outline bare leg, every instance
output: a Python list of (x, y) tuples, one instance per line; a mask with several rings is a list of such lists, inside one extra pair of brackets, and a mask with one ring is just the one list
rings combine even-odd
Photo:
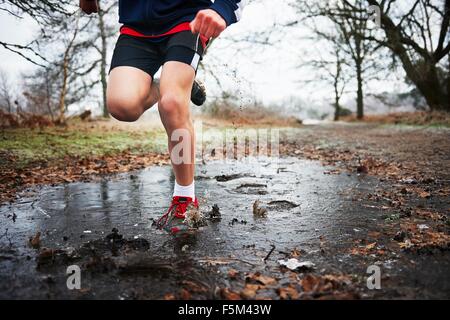
[(130, 122), (135, 121), (148, 109), (156, 103), (159, 99), (159, 90), (158, 86), (153, 84), (150, 75), (143, 71), (133, 67), (121, 66), (113, 69), (109, 76), (107, 92), (107, 101), (108, 109), (112, 116), (118, 120)]
[[(169, 152), (171, 156), (172, 164), (176, 180), (179, 185), (186, 186), (192, 184), (194, 177), (195, 163), (195, 138), (189, 105), (190, 101), (191, 90), (195, 76), (194, 69), (190, 66), (181, 62), (169, 61), (164, 64), (161, 77), (160, 90), (159, 112), (164, 126), (168, 135)], [(179, 133), (181, 132), (183, 141), (188, 142), (187, 148), (182, 151), (190, 154), (182, 154), (183, 158), (187, 158), (191, 161), (180, 163), (174, 159), (178, 152), (171, 153), (179, 142), (177, 141), (172, 141), (172, 137), (178, 138)]]

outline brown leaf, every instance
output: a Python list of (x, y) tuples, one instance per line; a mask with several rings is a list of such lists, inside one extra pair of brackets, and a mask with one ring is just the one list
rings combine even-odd
[(277, 283), (277, 280), (274, 278), (260, 274), (258, 271), (257, 273), (251, 274), (245, 279), (248, 281), (252, 281), (252, 280), (260, 283), (266, 286), (267, 285), (269, 285)]
[(418, 193), (420, 198), (429, 198), (431, 197), (431, 193), (426, 191), (419, 191), (419, 193)]
[(30, 237), (29, 242), (30, 246), (35, 249), (37, 249), (39, 248), (41, 244), (41, 240), (40, 239), (41, 233), (39, 232), (38, 231), (34, 237)]
[(223, 299), (228, 300), (241, 300), (241, 298), (239, 294), (230, 290), (231, 289), (226, 288), (222, 288), (221, 290), (220, 288), (220, 294)]
[(252, 299), (256, 296), (256, 292), (259, 288), (259, 285), (247, 284), (241, 292), (240, 295), (243, 299)]
[(39, 252), (38, 259), (41, 260), (49, 259), (49, 258), (53, 257), (54, 253), (54, 250), (50, 248), (42, 248)]
[(238, 275), (239, 275), (239, 271), (238, 271), (234, 269), (230, 269), (228, 272), (228, 275), (230, 279), (237, 279)]
[(366, 249), (370, 250), (374, 249), (377, 243), (375, 242), (371, 243), (366, 246)]
[(182, 288), (179, 293), (180, 298), (183, 300), (190, 300), (192, 296), (190, 292), (187, 290), (183, 288)]
[(317, 277), (312, 275), (306, 275), (301, 281), (300, 279), (300, 283), (302, 287), (304, 292), (311, 292), (316, 291), (316, 289), (320, 281), (321, 280)]
[(292, 257), (296, 258), (301, 256), (301, 254), (300, 250), (299, 250), (296, 248), (295, 248), (291, 251), (291, 255), (290, 253), (291, 257)]
[(204, 286), (198, 283), (192, 281), (186, 280), (185, 280), (181, 282), (184, 287), (189, 289), (190, 292), (195, 293), (203, 293), (207, 292), (207, 288)]
[(166, 293), (163, 298), (165, 300), (176, 300), (176, 298), (174, 294), (172, 293)]
[(371, 231), (367, 233), (368, 237), (376, 239), (380, 237), (381, 235), (381, 233), (376, 231)]
[(290, 284), (290, 286), (282, 288), (278, 288), (277, 291), (277, 292), (281, 299), (285, 300), (290, 299), (294, 300), (297, 299), (298, 299), (299, 295), (298, 291), (293, 287)]

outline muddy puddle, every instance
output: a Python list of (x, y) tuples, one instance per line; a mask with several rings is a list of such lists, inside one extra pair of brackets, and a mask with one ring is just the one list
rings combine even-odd
[[(189, 237), (175, 239), (152, 226), (153, 220), (158, 218), (168, 207), (174, 179), (170, 167), (152, 167), (142, 171), (113, 177), (109, 176), (95, 182), (47, 186), (24, 192), (17, 201), (0, 207), (0, 298), (99, 299), (227, 298), (224, 287), (239, 292), (250, 275), (267, 275), (276, 279), (276, 285), (262, 288), (254, 298), (279, 298), (279, 287), (288, 284), (296, 275), (300, 276), (306, 272), (325, 274), (352, 274), (351, 291), (358, 297), (376, 297), (390, 292), (394, 295), (407, 296), (418, 282), (413, 279), (395, 281), (398, 265), (412, 272), (420, 262), (413, 267), (403, 263), (399, 257), (391, 256), (380, 262), (376, 258), (366, 260), (351, 256), (347, 250), (353, 238), (376, 228), (383, 220), (379, 210), (367, 201), (355, 201), (353, 194), (366, 194), (380, 185), (377, 179), (355, 174), (325, 174), (331, 170), (315, 162), (286, 157), (275, 162), (269, 159), (246, 162), (231, 161), (200, 164), (197, 169), (196, 188), (207, 224)], [(386, 267), (392, 287), (372, 293), (366, 287), (366, 267), (374, 262)], [(312, 266), (303, 271), (291, 272), (280, 267), (278, 260), (290, 257), (293, 250), (298, 252), (299, 260), (311, 262)], [(66, 270), (72, 264), (81, 268), (81, 290), (68, 290)]]

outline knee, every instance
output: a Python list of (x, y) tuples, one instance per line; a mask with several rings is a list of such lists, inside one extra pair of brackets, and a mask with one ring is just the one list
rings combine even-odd
[(107, 106), (108, 110), (112, 117), (120, 121), (133, 122), (139, 119), (143, 112), (143, 108), (141, 102), (136, 99), (128, 99), (117, 97), (112, 97), (107, 99)]
[(188, 119), (189, 114), (188, 109), (188, 105), (181, 96), (176, 94), (169, 93), (162, 96), (159, 103), (158, 107), (160, 113), (164, 114), (165, 118), (170, 119), (173, 121), (184, 121)]

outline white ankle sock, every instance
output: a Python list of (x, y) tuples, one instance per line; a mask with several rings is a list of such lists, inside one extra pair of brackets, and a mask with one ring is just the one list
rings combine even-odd
[(179, 185), (175, 180), (174, 191), (173, 196), (176, 196), (189, 197), (195, 200), (195, 182), (193, 181), (190, 185), (186, 186), (183, 186)]

